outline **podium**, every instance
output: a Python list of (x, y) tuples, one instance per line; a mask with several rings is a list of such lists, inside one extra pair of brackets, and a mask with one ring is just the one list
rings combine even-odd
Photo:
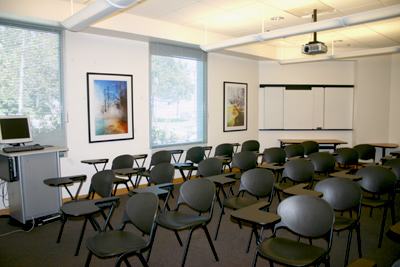
[(60, 152), (65, 152), (69, 149), (62, 147), (47, 146), (42, 150), (28, 151), (24, 152), (8, 153), (0, 152), (0, 179), (8, 181), (9, 211), (11, 217), (24, 224), (29, 220), (57, 213), (59, 213), (62, 202), (61, 193), (61, 189), (47, 186), (42, 182), (46, 179), (61, 176), (60, 167)]

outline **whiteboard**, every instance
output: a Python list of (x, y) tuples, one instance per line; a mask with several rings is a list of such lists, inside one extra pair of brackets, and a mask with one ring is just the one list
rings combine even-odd
[(352, 129), (353, 125), (353, 93), (354, 89), (347, 87), (326, 87), (325, 90), (325, 98), (324, 121), (324, 129)]
[(285, 87), (271, 87), (269, 88), (265, 88), (264, 97), (264, 104), (265, 102), (264, 111), (264, 129), (283, 129), (283, 115), (284, 93)]
[(313, 94), (312, 90), (284, 90), (284, 129), (313, 129)]

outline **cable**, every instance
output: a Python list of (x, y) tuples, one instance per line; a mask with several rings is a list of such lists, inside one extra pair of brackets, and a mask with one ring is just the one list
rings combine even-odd
[(0, 237), (6, 236), (14, 233), (21, 232), (26, 232), (26, 233), (30, 232), (34, 229), (35, 225), (35, 220), (32, 216), (32, 226), (29, 230), (25, 231), (26, 230), (17, 230), (13, 231), (3, 234), (0, 235)]
[(1, 195), (0, 196), (2, 199), (3, 206), (6, 208), (8, 208), (8, 205), (7, 207), (5, 201), (7, 200), (8, 203), (8, 199), (7, 197), (8, 193), (7, 186), (7, 182), (2, 180), (1, 179), (0, 186), (1, 190), (0, 191), (1, 191)]

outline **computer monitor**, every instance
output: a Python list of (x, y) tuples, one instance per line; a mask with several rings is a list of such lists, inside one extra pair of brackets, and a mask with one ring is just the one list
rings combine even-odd
[(6, 144), (19, 145), (22, 143), (33, 142), (33, 137), (32, 133), (30, 120), (28, 116), (6, 116), (4, 117), (0, 117), (0, 144)]

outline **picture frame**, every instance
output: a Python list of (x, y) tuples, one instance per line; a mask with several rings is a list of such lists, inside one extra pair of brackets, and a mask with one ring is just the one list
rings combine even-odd
[(231, 82), (224, 82), (224, 95), (223, 99), (224, 103), (223, 115), (224, 121), (223, 119), (224, 126), (223, 127), (224, 132), (237, 131), (243, 131), (247, 130), (247, 103), (248, 85), (247, 83)]
[(87, 73), (87, 94), (88, 116), (88, 121), (89, 143), (112, 141), (125, 140), (134, 139), (133, 98), (132, 81), (132, 75), (126, 74), (94, 73)]

